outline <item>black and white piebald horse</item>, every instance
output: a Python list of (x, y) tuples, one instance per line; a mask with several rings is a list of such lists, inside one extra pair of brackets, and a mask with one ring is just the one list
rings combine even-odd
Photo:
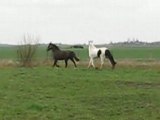
[(109, 59), (111, 64), (112, 64), (112, 69), (114, 69), (116, 64), (116, 63), (109, 49), (105, 47), (98, 48), (97, 49), (93, 43), (93, 41), (89, 41), (89, 49), (88, 47), (89, 51), (89, 57), (90, 59), (88, 67), (88, 68), (92, 65), (95, 69), (94, 60), (96, 58), (100, 58), (101, 62), (101, 64), (100, 68), (102, 68), (104, 63), (104, 59), (107, 58)]

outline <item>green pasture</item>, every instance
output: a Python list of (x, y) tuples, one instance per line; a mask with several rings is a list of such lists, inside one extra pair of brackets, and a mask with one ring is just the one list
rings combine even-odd
[[(159, 120), (160, 118), (160, 62), (159, 64), (160, 57), (159, 52), (160, 48), (156, 47), (109, 47), (118, 64), (113, 71), (107, 63), (102, 70), (92, 68), (88, 69), (86, 65), (79, 63), (77, 69), (75, 69), (71, 62), (66, 70), (63, 65), (59, 68), (52, 68), (50, 64), (40, 65), (30, 68), (14, 66), (4, 66), (0, 67), (0, 120)], [(17, 53), (16, 55), (17, 47), (15, 46), (0, 47), (0, 60), (17, 60)], [(82, 62), (85, 61), (88, 63), (88, 52), (87, 48), (83, 49), (75, 49), (67, 48), (74, 51)], [(45, 60), (47, 57), (46, 46), (39, 46), (34, 60)], [(133, 64), (125, 65), (125, 62), (131, 61), (134, 60)], [(52, 53), (48, 53), (49, 57)]]
[[(160, 51), (160, 47), (145, 47), (141, 46), (143, 47), (109, 47), (114, 57), (119, 60), (124, 59), (142, 60), (149, 60), (147, 59), (154, 60), (159, 60), (160, 58), (160, 54), (159, 56)], [(3, 46), (5, 47), (0, 47), (0, 59), (10, 59), (17, 60), (17, 46)], [(40, 60), (45, 60), (47, 57), (47, 52), (46, 50), (47, 46), (45, 45), (39, 45), (36, 52), (35, 59)], [(82, 49), (66, 48), (60, 48), (66, 50), (70, 50), (74, 51), (81, 60), (88, 60), (88, 49), (86, 48)], [(51, 56), (51, 54), (49, 51), (48, 55)]]
[(121, 59), (130, 59), (143, 60), (152, 59), (156, 59), (156, 60), (160, 59), (160, 54), (159, 56), (160, 51), (160, 47), (129, 47), (131, 48), (127, 47), (123, 47), (125, 48), (119, 47), (121, 48), (113, 48), (113, 53), (115, 54), (116, 58)]
[(12, 67), (0, 69), (0, 73), (1, 77), (0, 82), (0, 119), (3, 120), (159, 120), (160, 118), (160, 90), (160, 69), (149, 68), (118, 68), (114, 70), (108, 68), (101, 70), (89, 69), (81, 67), (77, 69), (70, 67), (66, 69), (64, 68), (52, 68), (49, 66), (44, 67), (24, 68), (14, 68)]
[(17, 57), (17, 47), (15, 46), (1, 46), (0, 49), (0, 59), (16, 59)]

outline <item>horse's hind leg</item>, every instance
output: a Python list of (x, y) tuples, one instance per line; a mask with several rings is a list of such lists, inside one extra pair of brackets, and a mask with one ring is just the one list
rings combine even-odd
[(60, 66), (56, 64), (56, 67), (60, 67)]
[(104, 62), (104, 58), (102, 56), (101, 58), (101, 64), (100, 69), (104, 68), (103, 67)]
[(75, 67), (77, 67), (77, 66), (73, 58), (69, 59), (73, 62)]

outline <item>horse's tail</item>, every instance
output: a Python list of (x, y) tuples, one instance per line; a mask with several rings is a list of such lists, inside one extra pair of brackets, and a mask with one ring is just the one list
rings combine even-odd
[(112, 65), (113, 70), (114, 68), (116, 64), (116, 63), (111, 53), (107, 48), (105, 51), (105, 55), (107, 59), (108, 58), (110, 61)]
[(77, 57), (75, 53), (72, 53), (75, 55), (73, 56), (76, 61), (77, 61), (81, 60)]

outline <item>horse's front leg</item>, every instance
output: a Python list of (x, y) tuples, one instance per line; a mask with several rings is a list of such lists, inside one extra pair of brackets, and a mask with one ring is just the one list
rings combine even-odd
[(65, 68), (67, 68), (68, 64), (68, 59), (65, 59)]
[(57, 60), (54, 60), (54, 64), (52, 65), (54, 68), (55, 64), (57, 67)]
[(90, 58), (88, 66), (89, 69), (91, 65), (91, 58)]
[(91, 62), (92, 65), (94, 69), (95, 68), (94, 61), (92, 57)]
[(91, 65), (95, 68), (95, 67), (94, 63), (93, 58), (90, 58), (89, 64), (88, 67), (89, 69)]

